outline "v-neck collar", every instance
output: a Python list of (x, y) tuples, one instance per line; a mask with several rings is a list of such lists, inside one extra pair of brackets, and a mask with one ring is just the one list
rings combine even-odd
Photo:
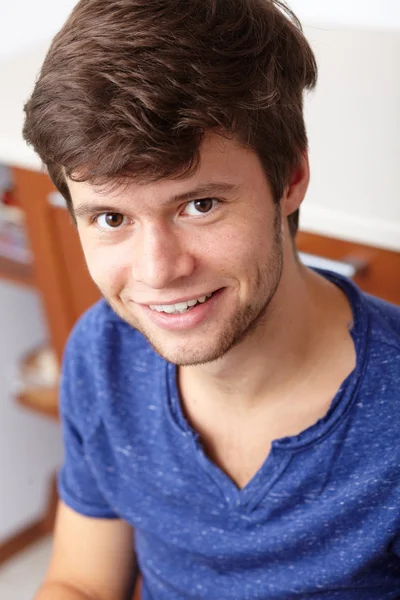
[(269, 453), (264, 462), (249, 482), (241, 489), (205, 454), (199, 435), (191, 426), (184, 415), (178, 389), (176, 365), (166, 362), (166, 376), (168, 404), (168, 412), (179, 432), (187, 439), (191, 439), (193, 449), (205, 475), (214, 482), (227, 505), (234, 510), (252, 510), (274, 488), (296, 453), (310, 448), (332, 433), (348, 412), (357, 396), (357, 392), (365, 367), (366, 351), (369, 322), (363, 299), (358, 289), (348, 280), (332, 272), (318, 271), (324, 276), (337, 285), (344, 291), (350, 302), (353, 314), (353, 326), (350, 332), (356, 351), (356, 367), (343, 382), (336, 394), (325, 416), (295, 436), (284, 437), (273, 441)]

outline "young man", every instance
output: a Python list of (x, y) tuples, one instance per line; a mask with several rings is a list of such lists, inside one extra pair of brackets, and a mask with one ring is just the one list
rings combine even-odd
[(76, 325), (65, 351), (61, 396), (66, 455), (59, 481), (61, 499), (52, 562), (37, 600), (123, 600), (131, 595), (135, 556), (143, 579), (143, 600), (220, 599), (288, 600), (298, 598), (384, 600), (400, 597), (400, 503), (399, 457), (400, 309), (363, 294), (350, 282), (332, 273), (316, 273), (299, 264), (294, 244), (299, 209), (308, 185), (307, 144), (302, 112), (302, 91), (315, 85), (317, 65), (295, 17), (276, 0), (81, 0), (53, 42), (26, 110), (25, 137), (40, 155), (56, 185), (67, 200), (78, 229), (90, 273), (104, 296)]

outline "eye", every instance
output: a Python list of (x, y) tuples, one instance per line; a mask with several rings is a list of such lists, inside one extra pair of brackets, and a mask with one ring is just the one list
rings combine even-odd
[(188, 202), (184, 209), (184, 213), (190, 216), (197, 216), (211, 212), (212, 210), (219, 202), (216, 198), (205, 198)]
[(122, 224), (124, 224), (126, 218), (120, 213), (107, 212), (109, 213), (103, 213), (97, 216), (95, 220), (100, 229), (108, 230), (112, 229), (116, 229), (120, 228)]

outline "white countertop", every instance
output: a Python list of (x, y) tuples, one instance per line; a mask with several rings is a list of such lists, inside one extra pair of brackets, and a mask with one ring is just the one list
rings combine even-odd
[[(357, 0), (329, 3), (318, 0), (291, 0), (290, 4), (306, 25), (305, 32), (315, 50), (320, 71), (318, 89), (306, 102), (306, 119), (309, 135), (312, 178), (308, 194), (302, 209), (301, 227), (306, 230), (400, 251), (400, 203), (398, 177), (400, 162), (400, 73), (398, 67), (400, 52), (400, 3), (396, 0)], [(52, 36), (62, 23), (75, 2), (70, 0), (61, 0), (51, 5), (52, 20), (46, 19), (41, 30), (32, 28), (29, 16), (25, 15), (26, 31), (19, 29), (19, 39), (15, 39), (12, 21), (18, 16), (21, 24), (21, 6), (14, 2), (7, 16), (9, 27), (5, 27), (0, 7), (0, 69), (1, 92), (0, 101), (0, 162), (36, 170), (41, 169), (40, 160), (22, 140), (23, 106), (30, 94)], [(50, 0), (37, 0), (32, 4), (41, 15), (40, 6)], [(3, 35), (6, 28), (9, 33), (9, 42), (7, 46)]]

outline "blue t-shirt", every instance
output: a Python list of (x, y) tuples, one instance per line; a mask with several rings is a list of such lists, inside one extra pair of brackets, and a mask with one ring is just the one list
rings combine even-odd
[(326, 416), (297, 436), (274, 440), (269, 456), (251, 481), (241, 491), (204, 453), (199, 438), (184, 418), (177, 389), (176, 368), (155, 353), (143, 336), (120, 319), (103, 300), (96, 304), (77, 323), (66, 348), (62, 384), (62, 408), (66, 455), (59, 479), (60, 496), (67, 505), (86, 516), (124, 519), (134, 527), (138, 564), (143, 577), (143, 600), (254, 600), (336, 599), (345, 600), (384, 600), (400, 598), (400, 308), (361, 293), (350, 281), (332, 273), (323, 273), (346, 292), (353, 308), (354, 324), (351, 332), (357, 353), (356, 368), (341, 385)]

